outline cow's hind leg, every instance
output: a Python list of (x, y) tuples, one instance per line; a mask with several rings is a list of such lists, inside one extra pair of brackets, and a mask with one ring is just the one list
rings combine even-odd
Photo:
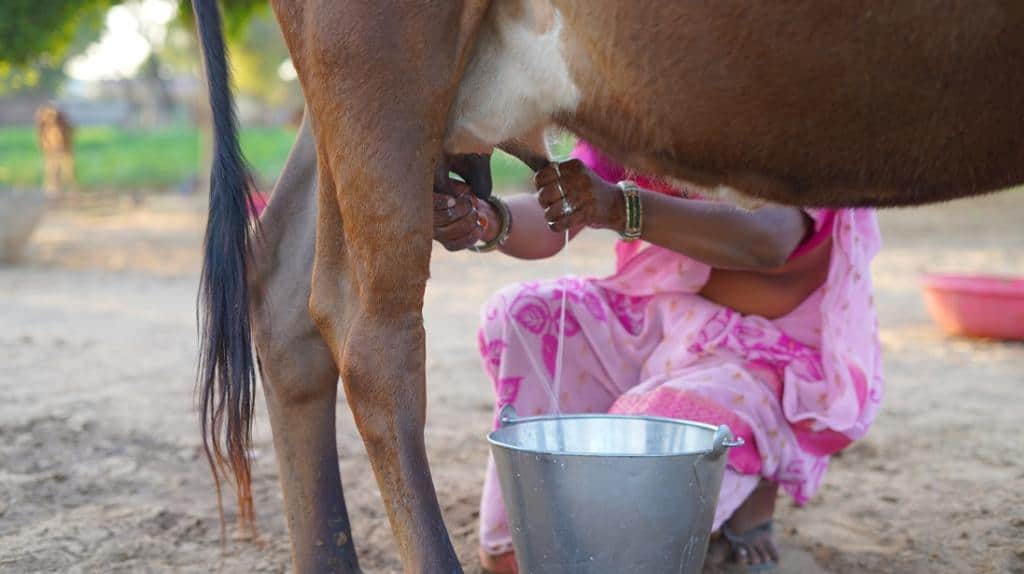
[(255, 283), (252, 295), (254, 338), (261, 363), (264, 389), (271, 421), (296, 571), (303, 573), (337, 572), (350, 573), (359, 571), (340, 480), (335, 437), (335, 416), (338, 374), (332, 355), (310, 316), (308, 307), (315, 245), (316, 209), (316, 153), (308, 120), (304, 124), (261, 223), (263, 240), (257, 249)]
[(423, 434), (425, 421), (425, 336), (421, 314), (432, 239), (432, 185), (457, 88), (488, 1), (411, 3), (395, 0), (368, 2), (300, 2), (277, 0), (273, 2), (305, 94), (316, 134), (320, 180), (318, 226), (310, 310), (339, 366), (346, 395), (367, 450), (407, 573), (449, 573), (461, 571), (443, 522), (426, 457)]
[[(333, 189), (327, 181), (321, 182), (321, 204), (311, 310), (339, 364), (346, 395), (367, 450), (407, 572), (432, 573), (461, 571), (443, 523), (426, 456), (423, 433), (425, 421), (425, 334), (421, 314), (431, 246), (430, 193), (433, 163), (410, 149), (406, 155), (379, 167), (356, 163), (345, 168), (332, 161), (335, 169), (347, 169), (351, 172), (334, 180), (346, 182)], [(344, 234), (343, 248), (337, 238)]]

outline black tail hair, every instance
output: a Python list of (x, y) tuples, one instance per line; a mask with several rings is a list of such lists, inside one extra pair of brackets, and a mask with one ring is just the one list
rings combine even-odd
[(210, 182), (209, 211), (204, 244), (204, 257), (199, 294), (200, 351), (197, 388), (203, 445), (214, 479), (223, 529), (223, 512), (221, 504), (221, 477), (233, 475), (238, 499), (240, 520), (243, 527), (254, 528), (254, 518), (251, 485), (250, 446), (256, 375), (248, 301), (247, 267), (250, 239), (256, 228), (250, 219), (252, 179), (239, 144), (237, 121), (230, 85), (230, 76), (220, 14), (216, 0), (191, 0), (204, 59), (214, 131), (214, 151)]

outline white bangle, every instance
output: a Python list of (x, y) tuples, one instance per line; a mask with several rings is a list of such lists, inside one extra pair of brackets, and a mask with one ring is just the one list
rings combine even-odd
[(639, 193), (640, 189), (634, 182), (626, 180), (616, 183), (623, 193), (625, 208), (625, 224), (620, 236), (624, 241), (634, 241), (641, 237), (643, 229), (643, 207)]
[(472, 246), (469, 249), (478, 253), (487, 253), (495, 250), (505, 243), (511, 233), (512, 221), (512, 217), (511, 212), (505, 202), (496, 196), (492, 195), (485, 200), (494, 208), (500, 223), (499, 233), (492, 239), (484, 243)]

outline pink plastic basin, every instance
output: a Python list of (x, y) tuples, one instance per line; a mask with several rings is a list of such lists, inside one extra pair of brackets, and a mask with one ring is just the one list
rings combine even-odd
[(1010, 340), (1024, 340), (1024, 278), (1015, 278), (979, 275), (927, 274), (923, 277), (924, 299), (933, 318), (943, 329), (952, 334)]

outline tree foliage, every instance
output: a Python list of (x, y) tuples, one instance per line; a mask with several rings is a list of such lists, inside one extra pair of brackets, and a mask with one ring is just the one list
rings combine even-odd
[[(63, 61), (74, 41), (83, 22), (89, 22), (98, 14), (102, 15), (111, 6), (122, 2), (122, 0), (0, 0), (0, 77), (39, 66), (41, 63)], [(242, 34), (249, 19), (260, 10), (267, 10), (268, 0), (221, 0), (221, 5), (224, 15), (226, 32), (232, 38)], [(191, 22), (191, 6), (189, 0), (179, 0), (182, 18)]]
[(0, 11), (0, 65), (12, 68), (26, 66), (43, 57), (60, 59), (76, 35), (78, 22), (89, 15), (104, 10), (117, 0), (2, 0)]
[(234, 86), (240, 94), (272, 106), (288, 106), (301, 105), (302, 95), (296, 82), (284, 82), (278, 74), (281, 65), (289, 59), (289, 54), (277, 23), (270, 13), (256, 15), (250, 19), (243, 32), (230, 42), (231, 61), (233, 73)]
[[(223, 18), (226, 35), (231, 39), (237, 39), (244, 31), (252, 17), (262, 11), (269, 11), (269, 0), (219, 0)], [(192, 12), (190, 0), (179, 0), (180, 14), (182, 19), (192, 26)]]
[[(70, 38), (57, 40), (53, 48), (36, 55), (23, 64), (15, 64), (14, 49), (9, 50), (6, 43), (0, 44), (0, 54), (7, 50), (11, 57), (8, 61), (0, 57), (0, 94), (30, 89), (46, 93), (54, 91), (64, 79), (63, 67), (70, 56), (83, 51), (101, 36), (104, 26), (104, 16), (108, 6), (98, 3), (85, 10), (75, 21)], [(6, 26), (6, 21), (0, 18), (0, 28)]]

